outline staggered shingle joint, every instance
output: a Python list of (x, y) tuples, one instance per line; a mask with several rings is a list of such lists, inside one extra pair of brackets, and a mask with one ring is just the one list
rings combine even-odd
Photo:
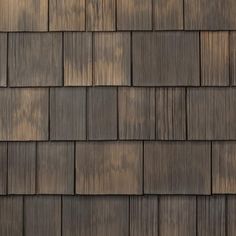
[(236, 236), (236, 163), (236, 0), (20, 0), (0, 0), (0, 236), (191, 236)]

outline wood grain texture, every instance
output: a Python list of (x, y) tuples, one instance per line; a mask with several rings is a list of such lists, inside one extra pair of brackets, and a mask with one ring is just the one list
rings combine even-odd
[(92, 33), (69, 32), (64, 34), (64, 86), (87, 86), (92, 85)]
[(24, 235), (27, 236), (43, 236), (41, 235), (48, 236), (61, 236), (61, 197), (51, 196), (26, 196), (24, 203)]
[(157, 88), (156, 91), (156, 139), (167, 140), (184, 140), (186, 137), (186, 109), (185, 92), (185, 88)]
[(118, 93), (119, 115), (119, 139), (155, 139), (155, 88), (134, 88), (128, 87), (130, 88), (119, 88)]
[(152, 0), (128, 0), (130, 1), (124, 0), (120, 0), (118, 1), (117, 2), (117, 29), (120, 30), (152, 30)]
[(14, 87), (29, 86), (57, 86), (62, 85), (62, 33), (10, 33), (9, 36), (9, 55), (8, 59), (9, 69), (9, 85)]
[(63, 214), (62, 218), (63, 226), (63, 236), (79, 235), (88, 236), (102, 236), (106, 235), (119, 236), (129, 236), (129, 202), (127, 197), (123, 197), (109, 196), (110, 197), (103, 196), (99, 197), (99, 196), (94, 197), (88, 196), (81, 196), (79, 197), (63, 197)]
[(36, 173), (36, 143), (32, 142), (9, 142), (8, 145), (8, 194), (35, 194), (35, 189), (36, 183), (35, 185)]
[(133, 84), (136, 86), (195, 86), (199, 85), (199, 34), (195, 32), (133, 32), (132, 54), (133, 64)]
[(85, 0), (50, 0), (49, 3), (49, 25), (50, 31), (81, 31), (85, 30)]
[(115, 88), (93, 87), (88, 89), (87, 104), (87, 112), (88, 132), (87, 130), (89, 140), (113, 140), (117, 139), (117, 89)]
[(189, 88), (187, 96), (188, 130), (188, 138), (191, 140), (213, 140), (236, 139), (236, 125), (235, 121), (236, 111), (236, 88)]
[(188, 30), (232, 30), (236, 29), (236, 18), (235, 20), (236, 9), (235, 0), (212, 0), (208, 1), (202, 0), (184, 0), (185, 12), (185, 29)]
[(44, 140), (48, 138), (48, 89), (34, 88), (30, 89), (30, 88), (19, 89), (15, 88), (10, 89), (2, 88), (0, 91), (0, 140), (16, 141), (37, 140)]
[(79, 194), (138, 194), (142, 193), (142, 144), (138, 142), (79, 142), (76, 145), (76, 193)]
[(154, 20), (153, 24), (155, 30), (182, 30), (183, 28), (183, 1), (181, 0), (154, 0), (153, 3), (153, 14)]
[(210, 144), (201, 142), (179, 142), (144, 142), (144, 192), (148, 194), (211, 194), (211, 169)]
[(8, 196), (6, 197), (1, 197), (0, 200), (0, 235), (5, 236), (23, 236), (23, 197)]
[(236, 84), (236, 32), (232, 31), (230, 33), (230, 44), (229, 42), (230, 46), (230, 76), (231, 84), (235, 86)]
[(48, 27), (48, 0), (20, 0), (22, 1), (14, 0), (0, 0), (0, 7), (1, 11), (0, 16), (0, 31), (47, 31)]
[(227, 196), (226, 201), (227, 211), (226, 209), (227, 215), (227, 236), (234, 236), (236, 231), (236, 213), (235, 215), (236, 209), (236, 197), (232, 195), (233, 196)]
[(225, 86), (229, 85), (229, 32), (206, 32), (201, 32), (201, 85), (206, 86)]
[(158, 203), (158, 197), (156, 196), (134, 196), (130, 198), (130, 236), (151, 236), (158, 235), (158, 228), (159, 220), (158, 216), (159, 212)]
[(37, 144), (37, 193), (42, 194), (74, 194), (74, 144), (71, 142), (42, 142)]
[(126, 33), (117, 32), (115, 33), (108, 32), (104, 33), (94, 33), (94, 55), (93, 59), (94, 61), (94, 85), (130, 85), (131, 75), (131, 67), (130, 44), (130, 33), (126, 32)]
[(7, 33), (0, 33), (0, 87), (5, 87), (7, 84)]
[(236, 193), (236, 142), (213, 142), (212, 151), (212, 189), (213, 193)]
[(116, 1), (114, 0), (86, 0), (86, 30), (89, 31), (114, 31), (116, 28)]
[(0, 195), (3, 195), (7, 193), (7, 143), (1, 142), (0, 145)]
[(50, 132), (52, 140), (82, 140), (86, 139), (86, 88), (52, 88), (50, 94)]
[(159, 228), (160, 236), (185, 236), (196, 235), (196, 197), (192, 196), (164, 196), (159, 198)]
[(199, 235), (204, 236), (224, 236), (226, 235), (225, 226), (226, 224), (225, 219), (225, 196), (201, 196), (197, 198), (197, 204), (198, 208), (197, 213), (197, 220), (198, 224), (197, 226)]

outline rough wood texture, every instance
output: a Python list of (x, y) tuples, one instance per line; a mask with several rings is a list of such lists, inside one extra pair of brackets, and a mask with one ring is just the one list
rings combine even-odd
[(185, 88), (157, 88), (156, 91), (156, 139), (165, 140), (184, 140), (186, 137), (186, 109), (185, 92)]
[(183, 28), (183, 1), (181, 0), (154, 0), (153, 3), (153, 8), (154, 20), (153, 24), (155, 30), (182, 30)]
[(47, 31), (48, 27), (48, 0), (11, 0), (1, 0), (0, 3), (0, 31)]
[(48, 236), (61, 236), (61, 198), (53, 196), (39, 196), (35, 197), (27, 196), (26, 195), (24, 203), (24, 235), (27, 236), (43, 236), (41, 235)]
[(73, 32), (75, 33), (70, 32), (64, 34), (64, 86), (83, 86), (92, 85), (92, 33), (83, 33)]
[(9, 66), (9, 85), (17, 87), (26, 86), (57, 86), (62, 85), (62, 33), (12, 33), (9, 36), (9, 56), (8, 60)]
[(215, 142), (213, 143), (212, 152), (212, 181), (213, 193), (236, 193), (236, 142)]
[(5, 236), (23, 236), (23, 199), (24, 198), (20, 197), (6, 196), (8, 197), (1, 197), (0, 200), (0, 235)]
[(85, 30), (85, 0), (50, 0), (49, 3), (49, 17), (50, 31), (81, 31)]
[(82, 140), (86, 139), (86, 92), (85, 88), (54, 88), (50, 90), (50, 132), (52, 140)]
[(116, 28), (116, 0), (86, 0), (86, 30), (89, 31), (114, 31)]
[(37, 148), (37, 192), (40, 194), (74, 194), (74, 144), (71, 142), (41, 142), (43, 143), (38, 143)]
[(148, 194), (211, 194), (211, 175), (210, 144), (201, 142), (145, 142), (144, 147), (144, 192)]
[(142, 193), (142, 144), (138, 142), (81, 142), (76, 143), (76, 193), (81, 194), (138, 194)]
[(234, 196), (227, 196), (227, 204), (226, 202), (227, 208), (227, 236), (234, 236), (236, 231), (236, 213), (235, 215), (236, 209), (236, 197)]
[(30, 89), (28, 88), (20, 89), (14, 88), (10, 89), (2, 88), (0, 90), (0, 130), (0, 140), (16, 141), (37, 140), (44, 140), (48, 138), (48, 89), (43, 89), (34, 88)]
[(138, 32), (133, 34), (132, 46), (133, 72), (133, 85), (138, 86), (195, 86), (199, 85), (199, 34), (196, 32)]
[(202, 196), (197, 198), (197, 204), (198, 208), (197, 213), (197, 220), (198, 224), (197, 226), (199, 235), (204, 236), (224, 236), (226, 235), (225, 226), (225, 197), (223, 196)]
[(5, 87), (7, 84), (7, 34), (5, 33), (0, 33), (0, 87)]
[(149, 236), (158, 235), (158, 230), (159, 220), (158, 216), (159, 212), (158, 203), (158, 197), (156, 196), (140, 196), (138, 197), (134, 196), (130, 198), (130, 236)]
[(82, 197), (63, 197), (63, 216), (62, 220), (63, 224), (63, 236), (79, 235), (88, 236), (102, 236), (106, 235), (119, 236), (129, 236), (129, 229), (128, 225), (129, 219), (129, 202), (127, 197), (117, 197), (113, 196), (105, 197), (104, 196), (100, 197), (93, 197), (89, 196), (85, 197), (81, 196)]
[(201, 84), (204, 86), (225, 86), (229, 85), (229, 32), (201, 32)]
[(93, 56), (94, 63), (94, 85), (130, 85), (131, 75), (130, 37), (130, 33), (122, 33), (118, 32), (114, 33), (107, 32), (105, 33), (94, 33), (94, 58)]
[(236, 32), (232, 31), (230, 33), (230, 74), (231, 84), (235, 86), (236, 84)]
[(160, 197), (159, 202), (159, 231), (161, 236), (185, 236), (196, 235), (196, 197), (192, 196), (163, 196), (165, 197)]
[(88, 124), (87, 128), (88, 138), (90, 140), (113, 140), (117, 139), (117, 88), (103, 88), (105, 87), (97, 88), (93, 87), (88, 89), (87, 104), (87, 120)]
[(185, 12), (185, 30), (223, 30), (227, 29), (228, 30), (232, 30), (236, 29), (236, 18), (234, 17), (236, 13), (236, 5), (234, 0), (212, 0), (208, 1), (204, 0), (184, 0)]
[(12, 142), (8, 144), (8, 194), (35, 194), (36, 164), (36, 143), (32, 142)]
[(236, 139), (236, 125), (235, 121), (236, 111), (236, 88), (189, 88), (188, 91), (187, 97), (188, 137), (191, 140), (213, 140), (232, 139)]
[(152, 28), (152, 0), (128, 0), (130, 1), (124, 0), (120, 0), (118, 1), (117, 2), (117, 30), (151, 30)]
[(121, 88), (117, 91), (119, 92), (118, 96), (119, 112), (119, 139), (154, 139), (155, 137), (155, 88), (148, 89), (150, 88)]
[(7, 192), (7, 143), (1, 142), (0, 145), (0, 195), (6, 194)]

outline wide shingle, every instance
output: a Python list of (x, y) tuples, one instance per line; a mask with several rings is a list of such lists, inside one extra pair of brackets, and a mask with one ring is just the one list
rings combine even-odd
[(136, 86), (195, 86), (199, 85), (199, 34), (196, 32), (138, 32), (133, 34), (132, 46), (133, 74), (133, 84)]
[(7, 161), (8, 163), (7, 154), (7, 143), (1, 142), (0, 145), (0, 195), (6, 194), (7, 192)]
[(0, 33), (0, 87), (5, 87), (7, 82), (7, 34), (5, 33)]

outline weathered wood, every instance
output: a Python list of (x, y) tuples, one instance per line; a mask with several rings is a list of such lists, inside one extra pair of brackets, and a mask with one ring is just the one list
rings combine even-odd
[(133, 70), (133, 84), (136, 86), (195, 86), (199, 85), (199, 34), (196, 32), (137, 32), (133, 34), (132, 48)]
[(153, 3), (153, 8), (154, 20), (153, 24), (155, 30), (182, 30), (183, 28), (183, 1), (181, 0), (154, 0)]
[(0, 33), (0, 87), (5, 87), (7, 84), (7, 34), (5, 33)]
[(186, 109), (185, 92), (185, 88), (157, 88), (156, 91), (156, 139), (165, 140), (184, 140), (186, 137)]
[(158, 206), (158, 197), (156, 196), (134, 196), (130, 198), (130, 236), (149, 236), (158, 235), (158, 226), (159, 222), (158, 213), (159, 215)]
[(142, 193), (142, 144), (138, 142), (79, 142), (76, 145), (76, 193), (81, 194), (138, 194)]
[(85, 30), (85, 0), (50, 0), (49, 3), (49, 25), (50, 31), (81, 31)]
[(8, 143), (2, 142), (0, 144), (0, 195), (3, 195), (7, 193), (7, 144)]
[(120, 30), (151, 30), (152, 28), (152, 0), (144, 0), (146, 1), (140, 0), (128, 0), (130, 1), (124, 0), (120, 0), (118, 1), (117, 2), (117, 29)]
[(179, 142), (145, 142), (144, 147), (144, 192), (147, 194), (211, 194), (211, 169), (210, 144), (201, 142)]
[(86, 30), (89, 31), (114, 31), (116, 28), (116, 1), (114, 0), (86, 0)]
[(236, 32), (232, 31), (230, 33), (230, 44), (229, 42), (230, 46), (230, 79), (231, 84), (235, 86), (236, 84)]
[(35, 194), (36, 164), (36, 143), (32, 142), (9, 142), (8, 145), (8, 193), (13, 194)]
[(105, 33), (95, 33), (94, 38), (94, 58), (93, 56), (94, 64), (94, 85), (130, 85), (131, 75), (130, 37), (130, 33), (126, 32), (127, 33), (122, 33), (118, 32), (114, 33), (107, 32)]
[(24, 203), (24, 235), (27, 236), (43, 236), (41, 235), (48, 236), (61, 236), (61, 197), (51, 196), (26, 196)]
[(204, 86), (225, 86), (229, 85), (229, 32), (201, 32), (201, 84)]
[(74, 194), (74, 144), (71, 142), (41, 142), (43, 143), (38, 143), (37, 148), (37, 193), (42, 194)]
[(0, 140), (16, 141), (37, 140), (44, 140), (48, 138), (48, 89), (34, 88), (28, 88), (20, 89), (14, 88), (10, 89), (2, 88), (0, 91), (0, 131)]
[(119, 139), (155, 139), (155, 88), (134, 88), (128, 87), (126, 88), (119, 88), (118, 92), (119, 116)]
[(117, 139), (117, 88), (103, 88), (105, 87), (97, 88), (93, 87), (88, 89), (87, 103), (88, 107), (87, 107), (88, 137), (89, 140), (113, 140)]
[(92, 85), (92, 33), (87, 33), (72, 32), (64, 34), (64, 86), (83, 86)]
[(47, 31), (48, 27), (48, 0), (20, 0), (22, 1), (16, 0), (1, 0), (0, 3), (1, 14), (0, 15), (0, 31)]
[(52, 140), (82, 140), (86, 139), (86, 88), (52, 88), (50, 91), (50, 134)]
[(189, 236), (196, 235), (196, 197), (192, 196), (164, 196), (159, 198), (159, 231), (161, 236)]
[(227, 219), (227, 236), (234, 236), (236, 231), (236, 213), (235, 215), (236, 209), (236, 197), (233, 195), (229, 196), (227, 196), (226, 201), (227, 211), (226, 209), (227, 217), (226, 215)]
[(57, 86), (62, 85), (62, 33), (10, 33), (9, 36), (9, 56), (8, 60), (9, 68), (9, 85), (18, 87), (25, 86)]
[(128, 197), (121, 197), (111, 196), (107, 197), (103, 196), (98, 196), (94, 197), (88, 196), (81, 196), (79, 197), (63, 197), (63, 214), (62, 218), (63, 226), (63, 236), (79, 235), (88, 236), (102, 236), (106, 235), (119, 236), (129, 236), (129, 202)]

